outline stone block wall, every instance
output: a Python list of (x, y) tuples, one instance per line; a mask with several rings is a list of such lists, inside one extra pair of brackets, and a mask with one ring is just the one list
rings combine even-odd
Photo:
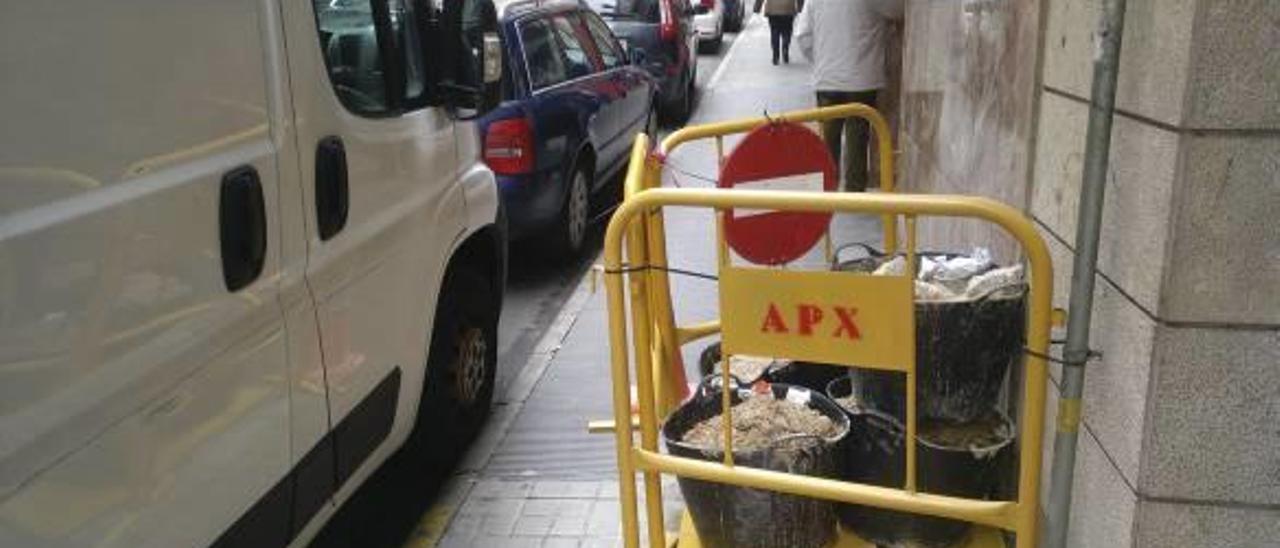
[[(1104, 356), (1088, 367), (1070, 534), (1072, 547), (1275, 546), (1280, 538), (1280, 46), (1280, 2), (1261, 0), (1129, 0), (1123, 42), (1091, 342)], [(908, 0), (901, 142), (903, 185), (920, 191), (978, 193), (1023, 207), (1040, 225), (1054, 255), (1058, 306), (1067, 305), (1095, 43), (1093, 36), (1102, 0), (1007, 0), (946, 2)], [(986, 230), (938, 222), (928, 236), (1006, 245)], [(1005, 32), (996, 34), (984, 19), (1002, 19)]]

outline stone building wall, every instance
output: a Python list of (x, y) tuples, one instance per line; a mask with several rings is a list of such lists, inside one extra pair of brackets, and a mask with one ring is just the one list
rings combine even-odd
[[(1129, 0), (1124, 32), (1091, 345), (1104, 354), (1087, 371), (1070, 540), (1073, 547), (1270, 546), (1280, 535), (1280, 210), (1280, 2), (1264, 0)], [(1024, 208), (1040, 225), (1055, 257), (1056, 304), (1066, 307), (1073, 250), (1099, 0), (908, 0), (902, 92), (901, 185), (919, 191), (982, 194)], [(987, 244), (1009, 257), (1013, 249), (990, 229), (938, 221), (925, 234), (927, 246)]]

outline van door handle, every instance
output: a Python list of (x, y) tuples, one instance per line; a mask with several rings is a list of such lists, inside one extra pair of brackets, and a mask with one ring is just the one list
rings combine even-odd
[(348, 217), (349, 205), (348, 170), (344, 144), (340, 137), (329, 136), (321, 139), (318, 144), (315, 159), (315, 195), (316, 213), (319, 235), (322, 241), (327, 241), (340, 232), (345, 226)]
[(220, 242), (224, 282), (228, 291), (235, 292), (247, 286), (259, 277), (263, 268), (267, 248), (265, 207), (261, 182), (257, 171), (251, 166), (245, 165), (225, 173), (221, 181), (219, 206)]

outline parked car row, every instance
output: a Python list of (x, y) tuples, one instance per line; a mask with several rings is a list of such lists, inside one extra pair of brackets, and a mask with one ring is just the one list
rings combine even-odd
[(688, 118), (694, 105), (698, 44), (719, 45), (726, 29), (739, 29), (745, 17), (745, 0), (519, 0), (498, 3), (497, 15), (505, 72), (500, 106), (479, 120), (484, 159), (496, 175), (514, 240), (537, 239), (561, 257), (575, 257), (583, 245), (593, 212), (609, 182), (625, 167), (631, 143), (640, 131), (655, 136), (659, 117), (679, 123)]

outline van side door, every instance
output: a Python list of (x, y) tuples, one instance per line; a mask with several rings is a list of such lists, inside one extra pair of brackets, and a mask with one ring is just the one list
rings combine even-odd
[(272, 96), (276, 77), (264, 63), (267, 0), (176, 0), (161, 2), (69, 0), (7, 3), (0, 27), (7, 47), (0, 49), (4, 80), (0, 91), (0, 307), (0, 546), (205, 547), (221, 539), (232, 545), (282, 546), (288, 534), (289, 414), (286, 357), (277, 279), (280, 271), (279, 150), (273, 134), (283, 116)]
[(433, 312), (450, 248), (463, 231), (466, 208), (457, 182), (460, 178), (453, 119), (444, 109), (427, 106), (429, 56), (419, 10), (428, 3), (409, 0), (317, 0), (284, 4), (300, 176), (307, 224), (307, 278), (317, 310), (336, 456), (335, 470), (338, 501), (347, 496), (410, 432), (421, 389)]

